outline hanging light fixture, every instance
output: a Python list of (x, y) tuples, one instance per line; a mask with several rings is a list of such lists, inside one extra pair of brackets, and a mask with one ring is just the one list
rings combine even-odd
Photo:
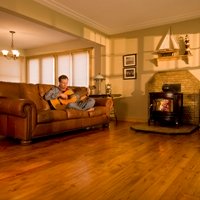
[(11, 34), (11, 51), (7, 50), (2, 50), (2, 52), (3, 56), (9, 59), (14, 59), (14, 60), (18, 58), (20, 54), (18, 50), (14, 49), (14, 45), (13, 36), (15, 33), (15, 31), (9, 31)]

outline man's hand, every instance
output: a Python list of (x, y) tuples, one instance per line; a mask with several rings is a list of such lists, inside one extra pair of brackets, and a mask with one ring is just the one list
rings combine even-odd
[(80, 100), (83, 101), (87, 99), (89, 97), (90, 93), (90, 88), (87, 88), (87, 93), (80, 97)]
[(58, 97), (62, 98), (63, 99), (68, 99), (68, 95), (63, 93), (60, 93)]

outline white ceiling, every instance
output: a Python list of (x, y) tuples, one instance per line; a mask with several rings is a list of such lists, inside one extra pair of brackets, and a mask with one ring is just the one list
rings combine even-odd
[(34, 0), (55, 10), (73, 18), (97, 29), (107, 34), (114, 34), (156, 26), (166, 24), (177, 22), (200, 17), (200, 4), (199, 0)]
[[(107, 34), (114, 34), (142, 29), (167, 24), (183, 21), (200, 17), (200, 4), (199, 0), (132, 0), (34, 0), (37, 2), (46, 6), (87, 25), (95, 28)], [(16, 31), (14, 38), (14, 45), (20, 49), (28, 49), (66, 41), (77, 39), (75, 37), (63, 32), (46, 27), (16, 16), (0, 11), (0, 49), (7, 48), (10, 46), (11, 38), (9, 31), (12, 30)]]
[(33, 22), (28, 21), (24, 19), (4, 12), (0, 12), (0, 49), (2, 49), (10, 47), (11, 43), (11, 35), (8, 31), (15, 31), (14, 38), (14, 46), (19, 49), (26, 49), (35, 48), (48, 45), (51, 44), (63, 42), (69, 40), (77, 39), (76, 38), (70, 35), (44, 26)]

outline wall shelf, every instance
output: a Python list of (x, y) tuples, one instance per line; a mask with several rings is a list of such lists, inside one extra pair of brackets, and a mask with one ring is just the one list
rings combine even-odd
[(188, 35), (185, 36), (185, 39), (182, 38), (184, 37), (179, 37), (179, 41), (177, 42), (174, 37), (171, 33), (171, 31), (170, 27), (167, 33), (162, 39), (159, 43), (157, 48), (155, 49), (157, 50), (152, 53), (158, 56), (151, 61), (156, 65), (158, 65), (158, 61), (162, 61), (179, 60), (183, 60), (187, 65), (189, 62), (189, 56), (191, 56), (189, 40)]
[(177, 59), (187, 60), (190, 55), (179, 55), (175, 56), (163, 56), (156, 58), (158, 61), (162, 61), (173, 60), (179, 60)]
[(179, 60), (183, 60), (187, 65), (189, 62), (189, 57), (193, 55), (177, 55), (175, 56), (158, 56), (157, 58), (151, 59), (151, 61), (154, 65), (158, 66), (158, 62), (162, 61), (166, 61)]

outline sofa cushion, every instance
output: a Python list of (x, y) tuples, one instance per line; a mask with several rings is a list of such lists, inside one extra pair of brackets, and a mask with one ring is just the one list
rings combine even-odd
[(84, 118), (89, 117), (88, 111), (83, 111), (70, 108), (66, 109), (66, 111), (68, 118), (69, 119)]
[(104, 106), (95, 106), (94, 111), (88, 112), (90, 117), (93, 117), (103, 115), (101, 114), (106, 114), (106, 107)]
[(67, 115), (65, 110), (41, 110), (43, 111), (38, 111), (37, 118), (37, 122), (40, 123), (44, 123), (56, 121), (66, 120), (67, 119)]
[(19, 85), (21, 84), (17, 83), (13, 83), (0, 81), (0, 96), (3, 97), (18, 98), (20, 98), (20, 90)]
[(45, 110), (49, 110), (50, 108), (49, 102), (44, 99), (44, 96), (46, 92), (50, 90), (53, 86), (54, 85), (44, 84), (38, 84), (38, 86), (39, 94), (42, 100), (43, 109)]
[(73, 90), (74, 92), (75, 93), (79, 95), (80, 97), (84, 96), (88, 94), (88, 90), (87, 87), (75, 86), (70, 86), (69, 88)]
[(38, 90), (38, 86), (34, 84), (29, 84), (24, 83), (20, 84), (20, 87), (22, 98), (28, 99), (34, 102), (36, 106), (37, 110), (43, 110), (43, 106), (42, 99), (39, 94)]

